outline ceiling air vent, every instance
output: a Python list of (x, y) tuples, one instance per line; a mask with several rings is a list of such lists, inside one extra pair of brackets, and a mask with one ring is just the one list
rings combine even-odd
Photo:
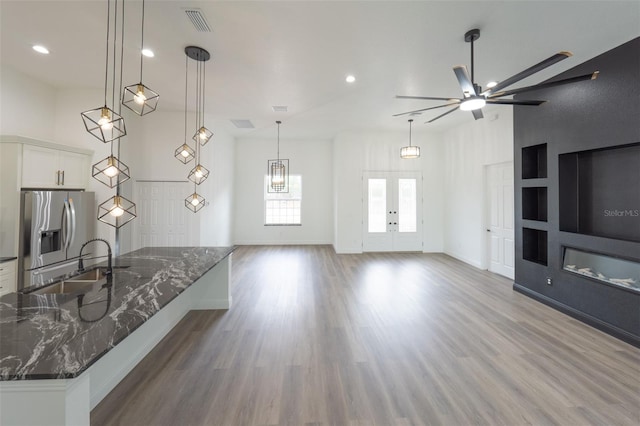
[(255, 127), (251, 121), (246, 119), (230, 119), (230, 120), (234, 125), (237, 128), (244, 129), (248, 129), (255, 128)]
[(286, 106), (272, 106), (273, 111), (276, 112), (286, 112), (288, 111), (288, 107)]
[(211, 29), (204, 15), (200, 9), (194, 8), (184, 9), (187, 16), (197, 31), (202, 32), (211, 32)]

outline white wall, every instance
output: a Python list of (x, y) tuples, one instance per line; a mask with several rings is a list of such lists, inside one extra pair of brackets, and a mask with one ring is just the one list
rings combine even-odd
[(207, 166), (211, 165), (209, 178), (202, 185), (202, 194), (208, 202), (207, 206), (200, 211), (200, 244), (204, 246), (228, 246), (233, 244), (234, 208), (235, 195), (234, 188), (235, 150), (234, 138), (220, 130), (216, 130), (214, 137), (204, 148), (203, 159)]
[(0, 64), (0, 134), (25, 136), (37, 139), (52, 140), (52, 132), (55, 126), (55, 105), (56, 91), (53, 87), (27, 76), (4, 64)]
[(485, 165), (513, 161), (513, 112), (511, 107), (503, 107), (492, 112), (486, 112), (484, 119), (475, 121), (469, 116), (469, 121), (441, 135), (443, 148), (444, 194), (444, 252), (479, 268), (486, 268), (485, 250), (486, 238), (486, 227), (484, 223), (484, 210), (485, 192), (484, 171)]
[[(198, 186), (197, 190), (207, 201), (207, 205), (196, 214), (188, 214), (188, 220), (198, 221), (192, 228), (198, 233), (189, 239), (199, 245), (210, 246), (227, 246), (232, 244), (232, 225), (234, 158), (233, 137), (209, 125), (213, 131), (215, 136), (201, 150), (201, 164), (211, 171), (208, 179)], [(134, 180), (173, 181), (186, 181), (190, 170), (194, 167), (194, 161), (185, 165), (174, 158), (174, 151), (185, 141), (184, 128), (184, 112), (176, 112), (162, 111), (160, 104), (157, 111), (142, 117), (140, 135), (131, 146), (131, 164)], [(189, 124), (194, 123), (191, 114), (188, 119)], [(206, 117), (206, 124), (213, 121), (210, 117)], [(190, 145), (193, 146), (193, 141), (189, 138)], [(191, 193), (184, 193), (185, 198)]]
[(276, 150), (276, 130), (274, 126), (274, 139), (237, 139), (235, 146), (235, 208), (234, 239), (236, 244), (330, 244), (332, 240), (333, 219), (332, 174), (332, 141), (290, 140), (281, 138), (280, 143), (281, 158), (288, 158), (290, 162), (290, 174), (300, 174), (302, 178), (301, 226), (264, 226), (264, 179), (267, 169), (267, 160), (275, 158)]
[(363, 217), (362, 194), (362, 171), (421, 171), (423, 175), (423, 239), (425, 252), (442, 252), (442, 168), (441, 164), (442, 148), (435, 135), (424, 132), (413, 132), (412, 143), (421, 147), (421, 155), (420, 159), (404, 160), (400, 158), (400, 148), (408, 144), (408, 132), (387, 133), (381, 132), (361, 132), (343, 132), (336, 137), (333, 143), (334, 179), (334, 249), (340, 253), (362, 253), (362, 223)]

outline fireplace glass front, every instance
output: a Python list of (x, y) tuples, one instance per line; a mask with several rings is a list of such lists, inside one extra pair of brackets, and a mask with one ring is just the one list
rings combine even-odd
[(640, 263), (624, 259), (616, 258), (606, 255), (589, 252), (567, 247), (564, 250), (563, 269), (569, 272), (581, 275), (610, 284), (621, 287), (640, 292)]

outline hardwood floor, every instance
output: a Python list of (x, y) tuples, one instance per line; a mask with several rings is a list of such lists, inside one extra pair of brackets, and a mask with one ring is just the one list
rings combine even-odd
[(233, 305), (230, 311), (193, 311), (91, 412), (92, 425), (353, 425), (368, 424), (391, 425), (429, 424), (456, 425), (548, 425), (640, 425), (640, 350), (513, 291), (510, 280), (479, 270), (442, 254), (382, 254), (336, 255), (330, 246), (286, 246), (282, 247), (239, 247), (233, 255)]

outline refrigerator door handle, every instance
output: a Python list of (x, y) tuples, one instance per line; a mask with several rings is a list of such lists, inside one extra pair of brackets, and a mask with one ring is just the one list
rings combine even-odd
[(69, 203), (66, 199), (64, 202), (64, 207), (62, 221), (62, 228), (63, 246), (64, 251), (69, 247), (71, 227), (71, 219), (69, 211), (70, 209)]
[(72, 199), (70, 198), (69, 197), (68, 202), (70, 215), (71, 233), (67, 247), (67, 248), (73, 245), (76, 234), (76, 212), (74, 204)]

